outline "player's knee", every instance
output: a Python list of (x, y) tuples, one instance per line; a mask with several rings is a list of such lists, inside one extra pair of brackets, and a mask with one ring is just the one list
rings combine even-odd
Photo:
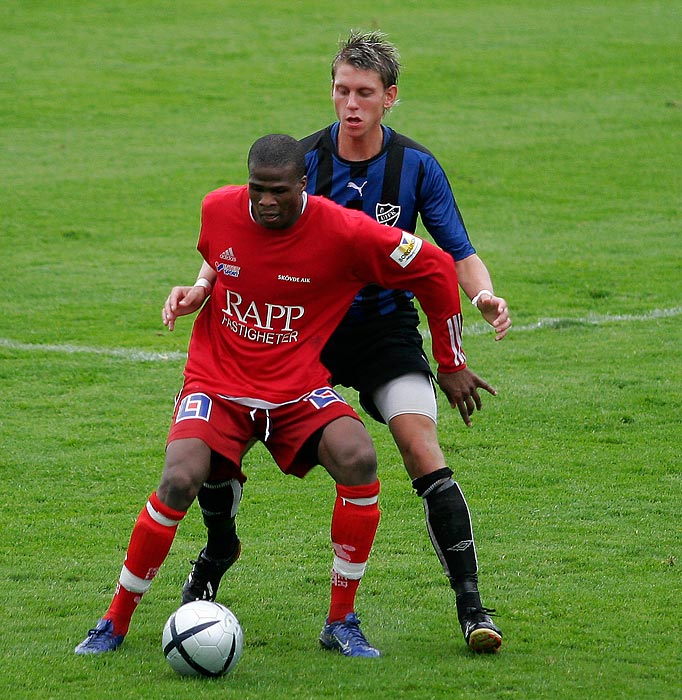
[(157, 493), (162, 502), (171, 507), (180, 510), (187, 510), (196, 497), (204, 481), (206, 475), (204, 470), (185, 462), (167, 462), (164, 468)]
[(355, 419), (343, 418), (330, 423), (324, 430), (318, 448), (318, 456), (319, 460), (338, 484), (353, 486), (372, 483), (377, 479), (377, 464), (376, 453), (371, 438), (362, 424)]
[[(391, 421), (390, 425), (393, 436), (407, 470), (413, 479), (422, 476), (442, 467), (445, 463), (445, 459), (439, 444), (434, 424), (427, 418), (411, 416), (399, 416)], [(418, 417), (422, 422), (413, 420)]]
[(377, 478), (377, 464), (376, 453), (370, 439), (359, 443), (346, 443), (336, 456), (336, 474), (332, 474), (338, 483), (346, 485), (372, 484)]
[(443, 454), (437, 441), (433, 442), (416, 437), (405, 444), (398, 447), (406, 462), (408, 460), (419, 473), (428, 473), (440, 467), (445, 463)]
[(377, 460), (373, 444), (369, 438), (365, 440), (354, 441), (350, 440), (341, 444), (337, 444), (327, 460), (323, 464), (337, 483), (344, 485), (357, 485), (373, 483), (377, 478)]
[(377, 478), (377, 462), (376, 453), (371, 442), (370, 443), (359, 447), (354, 454), (351, 461), (352, 467), (355, 471), (362, 479), (363, 483), (373, 483)]
[(162, 502), (171, 507), (180, 510), (187, 510), (196, 497), (202, 482), (193, 476), (192, 473), (180, 468), (169, 470), (165, 470), (158, 488), (157, 493)]

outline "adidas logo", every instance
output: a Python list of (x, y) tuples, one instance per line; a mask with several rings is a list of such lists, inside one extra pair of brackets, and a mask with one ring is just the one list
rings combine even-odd
[(236, 258), (233, 251), (232, 247), (230, 247), (224, 251), (220, 256), (220, 259), (225, 260), (232, 262), (236, 262)]

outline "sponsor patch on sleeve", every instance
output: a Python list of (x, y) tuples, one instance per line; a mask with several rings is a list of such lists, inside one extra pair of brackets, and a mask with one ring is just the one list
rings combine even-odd
[(390, 254), (391, 258), (404, 268), (416, 257), (423, 243), (422, 239), (412, 234), (403, 231), (401, 234), (401, 241), (397, 248)]

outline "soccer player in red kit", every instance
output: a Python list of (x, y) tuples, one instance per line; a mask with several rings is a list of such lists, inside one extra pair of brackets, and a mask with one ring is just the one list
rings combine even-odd
[[(218, 273), (212, 293), (194, 322), (182, 388), (175, 405), (160, 483), (137, 518), (111, 606), (75, 651), (79, 654), (112, 652), (124, 641), (133, 613), (170, 550), (178, 526), (208, 476), (230, 479), (239, 495), (246, 478), (241, 468), (242, 458), (254, 440), (261, 440), (284, 473), (302, 477), (316, 464), (322, 464), (336, 482), (337, 496), (331, 523), (333, 558), (330, 608), (320, 638), (322, 646), (350, 656), (377, 657), (381, 653), (364, 638), (355, 611), (356, 592), (366, 566), (379, 520), (376, 457), (371, 439), (356, 413), (329, 385), (329, 373), (320, 361), (320, 351), (360, 289), (371, 282), (415, 291), (427, 316), (433, 338), (433, 354), (439, 368), (437, 379), (451, 403), (469, 414), (482, 404), (477, 390), (496, 391), (468, 369), (461, 345), (461, 316), (456, 274), (451, 257), (412, 234), (382, 226), (361, 213), (349, 211), (321, 197), (306, 196), (304, 148), (293, 137), (272, 134), (256, 141), (248, 154), (249, 180), (248, 186), (226, 186), (209, 194), (203, 202), (199, 252)], [(173, 315), (163, 320), (172, 328)]]

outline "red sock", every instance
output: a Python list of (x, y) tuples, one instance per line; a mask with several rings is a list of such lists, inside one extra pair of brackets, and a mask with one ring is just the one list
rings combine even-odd
[(380, 512), (378, 506), (379, 480), (372, 484), (357, 486), (336, 486), (337, 495), (333, 512), (331, 528), (332, 543), (335, 553), (332, 570), (331, 599), (328, 620), (331, 622), (343, 620), (347, 614), (354, 611), (355, 598), (374, 540), (380, 517)]
[(179, 523), (186, 513), (171, 508), (162, 503), (154, 492), (139, 515), (133, 529), (126, 556), (113, 599), (108, 610), (103, 617), (113, 621), (115, 634), (125, 635), (128, 630), (131, 618), (144, 593), (147, 591), (169, 551)]

